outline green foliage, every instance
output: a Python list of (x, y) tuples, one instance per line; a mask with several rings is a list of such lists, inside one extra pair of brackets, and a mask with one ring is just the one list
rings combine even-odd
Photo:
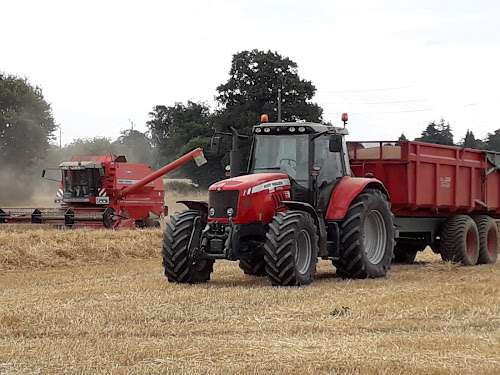
[(54, 138), (52, 134), (56, 128), (50, 104), (45, 101), (41, 88), (31, 85), (26, 79), (0, 73), (0, 159), (4, 165), (16, 166), (14, 168), (24, 170), (32, 166), (37, 160), (45, 157), (49, 148), (49, 141)]
[(493, 151), (500, 152), (500, 129), (496, 129), (493, 133), (488, 133), (485, 141), (486, 147), (484, 147), (488, 150)]
[(446, 120), (442, 119), (437, 125), (433, 120), (422, 133), (420, 138), (416, 138), (415, 141), (446, 145), (454, 145), (453, 140), (453, 135), (451, 131), (451, 127), (449, 123), (444, 124)]
[(478, 149), (485, 149), (486, 145), (482, 140), (476, 139), (472, 131), (467, 130), (465, 137), (462, 140), (459, 144), (461, 146), (465, 148)]
[(116, 141), (111, 144), (114, 146), (118, 146), (119, 153), (125, 155), (129, 162), (147, 164), (151, 166), (155, 166), (156, 162), (154, 155), (154, 150), (151, 144), (151, 139), (144, 133), (134, 130), (126, 130), (121, 132), (121, 136)]
[(405, 133), (402, 133), (398, 139), (400, 141), (408, 141), (407, 137), (403, 134)]
[(219, 117), (220, 129), (226, 130), (227, 125), (231, 125), (245, 134), (250, 134), (251, 127), (259, 122), (261, 114), (265, 113), (269, 115), (269, 121), (277, 121), (278, 101), (278, 90), (281, 90), (281, 114), (282, 121), (292, 121), (303, 120), (315, 122), (322, 122), (322, 109), (316, 104), (311, 102), (316, 90), (315, 86), (309, 81), (303, 80), (299, 78), (297, 64), (288, 58), (280, 56), (277, 52), (252, 50), (239, 52), (233, 56), (229, 80), (218, 87), (216, 99), (220, 106)]

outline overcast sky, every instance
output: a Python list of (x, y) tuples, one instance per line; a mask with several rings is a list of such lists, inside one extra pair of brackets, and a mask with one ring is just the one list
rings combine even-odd
[(469, 128), (479, 139), (500, 127), (500, 1), (473, 0), (393, 1), (387, 0), (331, 1), (259, 1), (200, 0), (164, 1), (46, 1), (2, 0), (0, 4), (0, 71), (27, 77), (32, 84), (41, 86), (46, 99), (51, 103), (56, 121), (62, 128), (62, 143), (66, 144), (75, 138), (105, 136), (114, 140), (134, 122), (136, 130), (145, 131), (148, 114), (155, 105), (171, 105), (189, 100), (206, 101), (213, 107), (216, 87), (228, 80), (232, 55), (239, 51), (255, 49), (275, 51), (298, 63), (300, 77), (312, 81), (318, 90), (314, 100), (325, 110), (324, 119), (340, 125), (340, 113), (349, 112), (350, 140), (395, 140), (403, 131), (408, 138), (418, 137), (430, 121), (443, 119), (450, 122), (457, 142)]

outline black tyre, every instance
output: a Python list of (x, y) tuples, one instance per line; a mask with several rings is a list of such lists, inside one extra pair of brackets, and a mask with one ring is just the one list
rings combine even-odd
[(162, 259), (162, 263), (165, 275), (170, 282), (187, 283), (197, 283), (209, 281), (213, 269), (214, 260), (196, 260), (191, 258), (188, 246), (189, 241), (194, 229), (195, 218), (200, 218), (200, 225), (206, 225), (206, 216), (200, 212), (195, 210), (188, 210), (181, 213), (177, 212), (172, 216), (167, 224), (163, 236)]
[(495, 221), (490, 216), (482, 215), (474, 219), (476, 223), (478, 229), (479, 239), (479, 254), (477, 262), (479, 264), (492, 264), (496, 262), (498, 258), (499, 252), (499, 238), (497, 226)]
[(239, 259), (239, 267), (243, 270), (245, 274), (253, 276), (264, 277), (262, 276), (267, 276), (266, 269), (266, 263), (263, 257), (259, 258)]
[(441, 230), (440, 251), (443, 261), (447, 261), (458, 262), (467, 266), (474, 265), (477, 263), (479, 255), (479, 236), (478, 229), (475, 222), (470, 216), (464, 215), (456, 215), (445, 222)]
[(394, 246), (394, 236), (393, 215), (390, 210), (390, 204), (384, 194), (378, 190), (367, 189), (358, 195), (352, 202), (341, 225), (341, 248), (339, 260), (333, 262), (340, 276), (348, 278), (375, 278), (385, 276), (390, 267), (393, 256)]
[(312, 218), (309, 214), (301, 211), (291, 210), (278, 213), (272, 220), (269, 226), (266, 242), (264, 246), (265, 252), (266, 271), (272, 284), (276, 286), (296, 286), (305, 285), (311, 283), (316, 272), (316, 268), (318, 251), (318, 238), (317, 231)]

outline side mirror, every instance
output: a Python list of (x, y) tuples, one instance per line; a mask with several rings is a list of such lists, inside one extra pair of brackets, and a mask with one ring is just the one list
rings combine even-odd
[(213, 136), (211, 140), (210, 154), (214, 155), (218, 155), (220, 154), (221, 144), (221, 138), (217, 136)]
[(41, 174), (41, 178), (45, 178), (45, 175), (46, 171), (47, 170), (43, 169)]
[(330, 136), (329, 145), (329, 151), (338, 153), (342, 151), (342, 142), (343, 138), (341, 134), (333, 134)]
[(104, 168), (100, 167), (102, 168), (99, 168), (99, 176), (101, 177), (105, 177), (105, 172)]

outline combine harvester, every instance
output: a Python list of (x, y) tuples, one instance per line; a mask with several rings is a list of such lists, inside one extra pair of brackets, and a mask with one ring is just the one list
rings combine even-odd
[[(161, 177), (167, 173), (193, 159), (199, 167), (206, 162), (201, 149), (197, 148), (155, 172), (151, 171), (147, 164), (127, 163), (125, 156), (74, 156), (70, 162), (64, 162), (59, 165), (62, 175), (62, 179), (54, 201), (62, 206), (51, 208), (0, 208), (0, 223), (24, 223), (60, 225), (71, 228), (85, 227), (119, 229), (126, 228), (133, 228), (160, 227), (160, 218), (168, 213), (168, 209), (165, 205), (165, 190)], [(41, 177), (45, 177), (45, 169)]]

